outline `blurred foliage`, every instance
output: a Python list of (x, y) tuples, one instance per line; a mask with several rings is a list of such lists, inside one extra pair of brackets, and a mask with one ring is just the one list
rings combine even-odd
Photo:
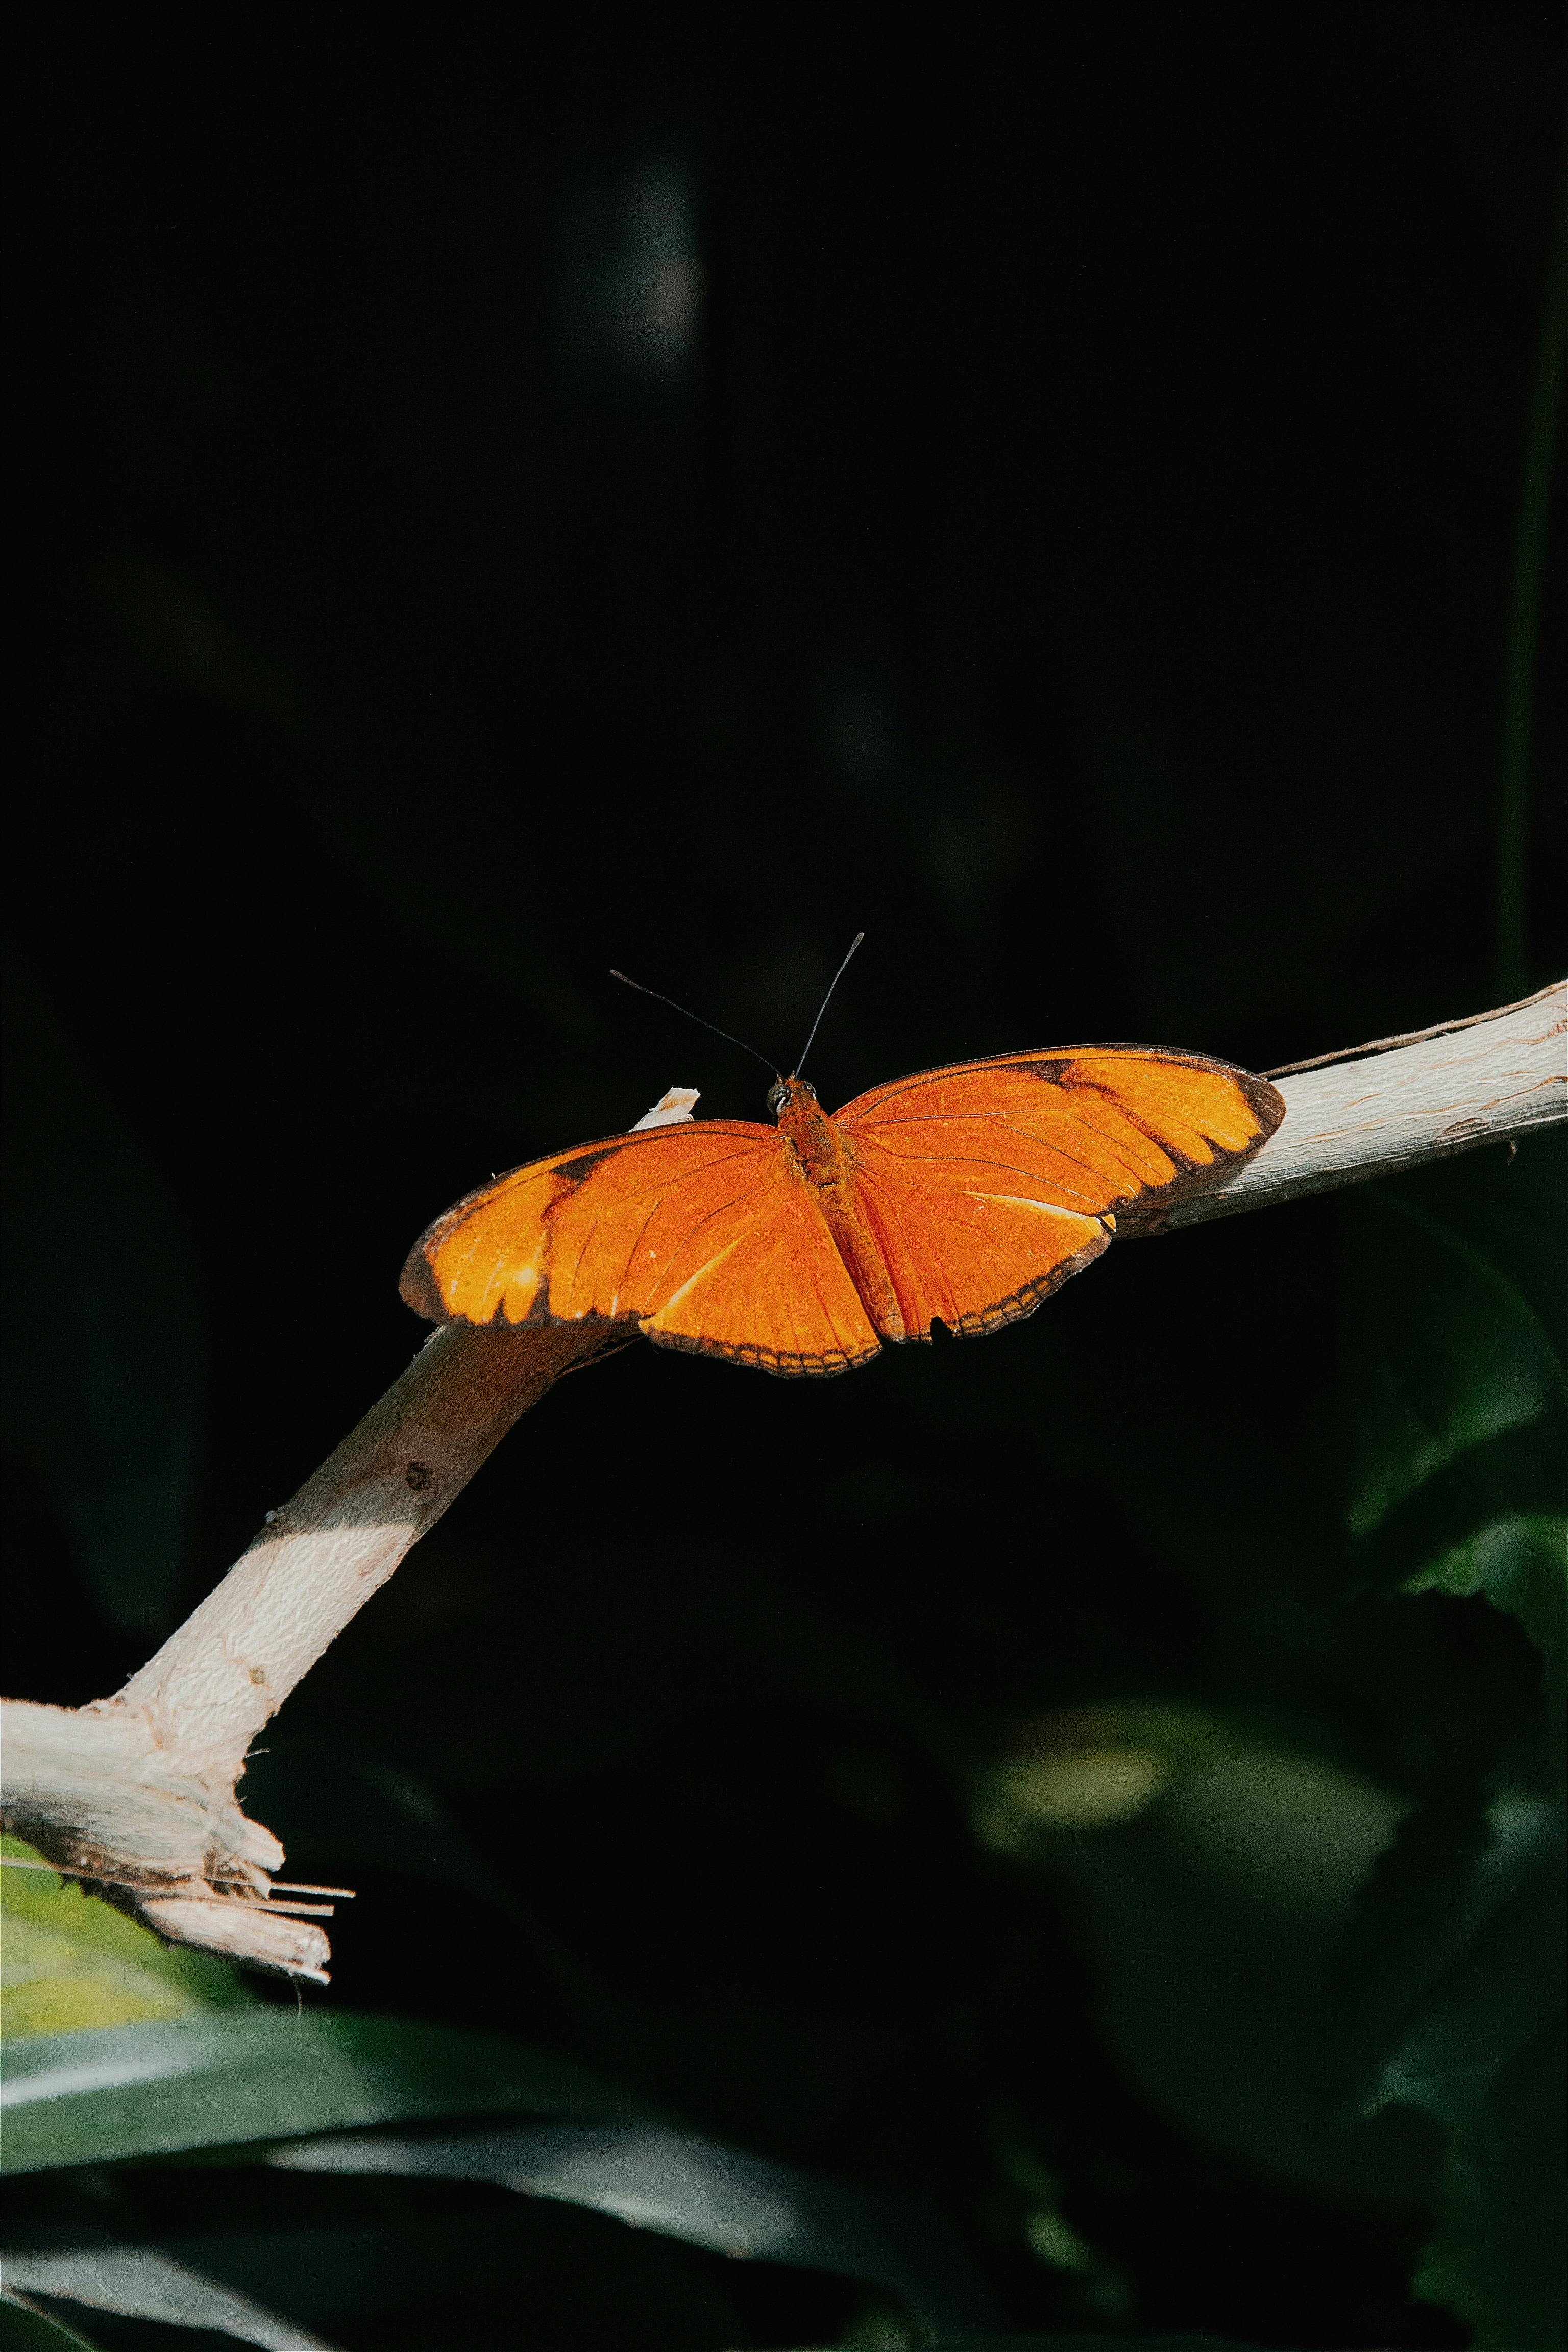
[[(1416, 2289), (1464, 2315), (1481, 2347), (1557, 2344), (1564, 2333), (1568, 2180), (1564, 2176), (1563, 1704), (1568, 1625), (1568, 1519), (1507, 1508), (1522, 1498), (1561, 1500), (1568, 1482), (1568, 1383), (1548, 1326), (1564, 1308), (1563, 1150), (1556, 1138), (1535, 1156), (1486, 1257), (1460, 1231), (1405, 1213), (1381, 1234), (1380, 1279), (1358, 1291), (1373, 1400), (1362, 1421), (1364, 1469), (1349, 1517), (1357, 1532), (1379, 1531), (1394, 1560), (1427, 1554), (1403, 1591), (1485, 1601), (1518, 1622), (1540, 1654), (1542, 1702), (1491, 1775), (1458, 1776), (1405, 1824), (1367, 1880), (1348, 1955), (1374, 2059), (1365, 2114), (1400, 2105), (1426, 2110), (1445, 2126), (1447, 2146), (1433, 2232), (1415, 2271)], [(1546, 1274), (1539, 1316), (1502, 1271), (1508, 1259)], [(1484, 1194), (1468, 1204), (1450, 1177), (1452, 1205), (1485, 1234)], [(1508, 1432), (1528, 1433), (1528, 1447), (1498, 1444)]]
[(1351, 1950), (1353, 1993), (1371, 2013), (1358, 2021), (1378, 2053), (1364, 2114), (1399, 2105), (1426, 2110), (1444, 2126), (1448, 2139), (1434, 2231), (1415, 2272), (1416, 2288), (1471, 2321), (1478, 2346), (1554, 2345), (1563, 2324), (1563, 1980), (1562, 1805), (1515, 1795), (1490, 1806), (1434, 1806), (1413, 1821), (1377, 1864), (1366, 1887)]

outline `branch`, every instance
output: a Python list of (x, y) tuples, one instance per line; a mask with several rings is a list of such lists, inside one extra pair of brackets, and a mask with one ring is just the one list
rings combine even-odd
[(1382, 1041), (1273, 1075), (1288, 1105), (1285, 1121), (1259, 1153), (1231, 1175), (1197, 1188), (1170, 1213), (1171, 1229), (1419, 1167), (1489, 1142), (1509, 1140), (1568, 1118), (1568, 982), (1558, 982), (1520, 1004), (1401, 1038)]
[(324, 1981), (328, 1938), (296, 1911), (268, 1902), (268, 1877), (285, 1860), (278, 1840), (241, 1813), (233, 1797), (249, 1744), (303, 1675), (450, 1504), (510, 1428), (565, 1372), (624, 1341), (602, 1325), (495, 1332), (446, 1327), (432, 1334), (407, 1370), (286, 1507), (273, 1512), (239, 1562), (119, 1694), (78, 1711), (16, 1700), (4, 1703), (5, 1823), (69, 1869), (100, 1881), (126, 1908), (170, 1938)]
[[(626, 1341), (620, 1330), (601, 1324), (487, 1332), (445, 1327), (429, 1339), (408, 1370), (289, 1504), (274, 1513), (235, 1568), (118, 1695), (78, 1711), (18, 1700), (5, 1703), (5, 1824), (168, 1937), (325, 1982), (328, 1940), (303, 1906), (269, 1900), (283, 1851), (268, 1831), (247, 1820), (234, 1798), (247, 1746), (312, 1664), (460, 1491), (510, 1427), (563, 1374)], [(1521, 1005), (1279, 1075), (1288, 1118), (1265, 1148), (1237, 1172), (1189, 1191), (1168, 1216), (1171, 1229), (1418, 1165), (1568, 1118), (1564, 1069), (1568, 987), (1560, 982)]]

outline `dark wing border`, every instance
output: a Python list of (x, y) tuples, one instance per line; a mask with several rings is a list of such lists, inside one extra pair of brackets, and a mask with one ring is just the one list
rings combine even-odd
[(731, 1346), (701, 1339), (684, 1334), (671, 1334), (645, 1328), (643, 1334), (655, 1345), (676, 1351), (702, 1356), (787, 1379), (833, 1377), (872, 1362), (882, 1351), (881, 1341), (854, 1355), (844, 1354), (833, 1358), (784, 1353), (751, 1346)]

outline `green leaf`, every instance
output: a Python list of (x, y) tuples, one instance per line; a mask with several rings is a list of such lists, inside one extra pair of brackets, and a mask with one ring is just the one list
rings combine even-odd
[(0, 2032), (10, 2040), (177, 2017), (213, 2007), (247, 2005), (249, 1999), (237, 1969), (216, 1957), (163, 1945), (152, 1932), (70, 1881), (27, 1864), (42, 1860), (24, 1841), (7, 1835), (0, 1843), (7, 1864), (0, 1867), (0, 1926), (4, 1931), (4, 1962), (0, 1976)]
[(1518, 2055), (1549, 2030), (1561, 2005), (1561, 1988), (1552, 1978), (1563, 1939), (1552, 1932), (1555, 1885), (1539, 1879), (1516, 1891), (1489, 1917), (1474, 1927), (1442, 1974), (1412, 2012), (1402, 2035), (1384, 2063), (1368, 2112), (1395, 2101), (1425, 2108), (1456, 2135), (1469, 2128)]
[(4, 2258), (8, 2283), (28, 2294), (70, 2301), (115, 2315), (181, 2327), (211, 2330), (268, 2352), (333, 2352), (331, 2347), (294, 2322), (207, 2278), (160, 2249), (100, 2242), (40, 2248), (9, 2247)]
[(1470, 2321), (1478, 2345), (1527, 2352), (1558, 2344), (1563, 2316), (1559, 2237), (1550, 2224), (1562, 2211), (1563, 2092), (1562, 2046), (1563, 1995), (1562, 1823), (1555, 1808), (1536, 1798), (1505, 1798), (1489, 1807), (1436, 1806), (1405, 1824), (1365, 1888), (1349, 1953), (1360, 1989), (1362, 2042), (1373, 2078), (1363, 2113), (1398, 2104), (1425, 2110), (1446, 2128), (1447, 2146), (1434, 2231), (1417, 2271), (1416, 2288)]
[(5, 1045), (11, 1088), (3, 1192), (9, 1285), (5, 1391), (7, 1438), (36, 1460), (107, 1614), (125, 1628), (151, 1632), (167, 1623), (184, 1569), (199, 1433), (202, 1349), (192, 1254), (178, 1212), (146, 1147), (104, 1096), (100, 1084), (31, 986), (8, 988)]
[(1568, 1402), (1568, 1381), (1546, 1330), (1525, 1299), (1485, 1256), (1451, 1233), (1389, 1197), (1367, 1211), (1374, 1221), (1361, 1293), (1366, 1321), (1357, 1348), (1360, 1382), (1359, 1448), (1347, 1517), (1352, 1534), (1370, 1535), (1401, 1501), (1469, 1447), (1531, 1423)]
[(1096, 1972), (1100, 2026), (1131, 2083), (1202, 2144), (1226, 2149), (1263, 2171), (1337, 2198), (1420, 2203), (1429, 2188), (1433, 2134), (1408, 2117), (1351, 2133), (1331, 2111), (1327, 2006), (1340, 1938), (1359, 1884), (1393, 1833), (1403, 1806), (1396, 1794), (1318, 1759), (1252, 1749), (1232, 1733), (1230, 1752), (1189, 1743), (1187, 1762), (1142, 1816), (1102, 1830), (1065, 1829), (1065, 1808), (1055, 1807), (1056, 1831), (1010, 1851), (1058, 1877)]
[(99, 2347), (85, 2336), (0, 2286), (0, 2352), (99, 2352)]
[[(183, 2271), (289, 2320), (291, 2345), (344, 2329), (355, 2343), (426, 2352), (426, 2347), (512, 2347), (521, 2333), (531, 2344), (561, 2302), (595, 2311), (601, 2323), (585, 2330), (592, 2345), (642, 2346), (650, 2312), (662, 2323), (658, 2343), (713, 2342), (702, 2320), (731, 2305), (701, 2265), (666, 2259), (675, 2249), (580, 2210), (483, 2195), (442, 2194), (442, 2183), (390, 2183), (368, 2197), (360, 2183), (322, 2179), (299, 2183), (320, 2218), (279, 2226), (270, 2181), (247, 2161), (233, 2170), (228, 2228), (181, 2230), (179, 2191), (190, 2176), (174, 2169), (114, 2183), (127, 2191), (121, 2210), (141, 2221), (120, 2242), (157, 2251)], [(55, 2226), (9, 2230), (0, 2265), (20, 2246), (79, 2253), (88, 2246), (75, 2180), (68, 2175)], [(160, 2208), (165, 2227), (147, 2226)]]
[(939, 2215), (852, 2185), (830, 2181), (693, 2136), (651, 2126), (563, 2126), (446, 2138), (377, 2134), (310, 2139), (270, 2153), (274, 2167), (315, 2173), (384, 2174), (493, 2181), (525, 2194), (595, 2209), (628, 2223), (727, 2254), (826, 2271), (890, 2289), (931, 2326), (973, 2324), (990, 2304), (952, 2230)]
[(20, 2042), (5, 2054), (4, 2170), (16, 2172), (246, 2143), (415, 2117), (514, 2112), (624, 2120), (649, 2114), (638, 2099), (566, 2060), (487, 2034), (352, 2014), (258, 2007)]
[(1415, 2272), (1414, 2290), (1471, 2321), (1477, 2347), (1497, 2347), (1501, 2352), (1557, 2352), (1566, 2318), (1562, 2252), (1568, 2241), (1568, 2183), (1563, 2168), (1564, 2054), (1561, 2018), (1520, 2049), (1451, 2145), (1435, 2229)]
[(1458, 1598), (1483, 1594), (1494, 1607), (1515, 1617), (1543, 1656), (1549, 1703), (1560, 1718), (1568, 1678), (1568, 1519), (1530, 1514), (1497, 1520), (1482, 1528), (1405, 1582), (1405, 1592), (1435, 1591)]

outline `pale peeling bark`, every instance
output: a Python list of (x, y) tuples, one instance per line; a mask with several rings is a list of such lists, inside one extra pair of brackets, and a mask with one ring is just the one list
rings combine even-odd
[[(119, 1694), (78, 1711), (16, 1700), (4, 1706), (5, 1822), (171, 1938), (324, 1982), (329, 1942), (311, 1918), (321, 1906), (268, 1899), (284, 1854), (275, 1837), (242, 1813), (234, 1795), (248, 1745), (304, 1675), (453, 1499), (510, 1427), (562, 1374), (620, 1342), (616, 1330), (599, 1325), (491, 1332), (443, 1328), (322, 1467), (267, 1523), (234, 1569)], [(1559, 983), (1523, 1004), (1278, 1076), (1289, 1109), (1282, 1127), (1252, 1161), (1209, 1190), (1191, 1190), (1168, 1217), (1171, 1228), (1415, 1167), (1482, 1143), (1517, 1138), (1568, 1116), (1568, 985)], [(660, 1111), (683, 1115), (672, 1096)]]

